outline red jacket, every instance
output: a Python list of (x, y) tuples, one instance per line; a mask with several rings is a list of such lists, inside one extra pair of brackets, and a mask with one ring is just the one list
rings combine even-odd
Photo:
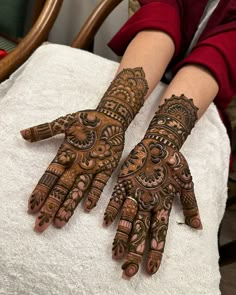
[(221, 0), (211, 16), (197, 43), (187, 57), (184, 56), (188, 48), (196, 31), (202, 15), (207, 4), (208, 0), (139, 0), (141, 7), (127, 22), (108, 44), (118, 55), (122, 55), (130, 42), (138, 32), (147, 29), (156, 29), (165, 31), (173, 38), (175, 45), (175, 55), (169, 67), (174, 74), (181, 66), (189, 63), (194, 64), (199, 64), (206, 67), (213, 73), (219, 84), (219, 91), (215, 99), (215, 103), (229, 131), (230, 128), (224, 111), (236, 93), (236, 0)]

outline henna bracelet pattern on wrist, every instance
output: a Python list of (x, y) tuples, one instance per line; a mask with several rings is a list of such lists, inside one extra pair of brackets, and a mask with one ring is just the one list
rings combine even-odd
[(123, 125), (125, 130), (126, 130), (131, 122), (142, 106), (144, 102), (144, 98), (148, 91), (148, 86), (147, 82), (145, 78), (145, 74), (142, 68), (136, 68), (132, 69), (124, 69), (119, 73), (111, 84), (98, 106), (97, 111), (101, 112), (114, 119), (119, 121)]
[(159, 109), (156, 113), (150, 124), (147, 132), (144, 138), (155, 139), (162, 143), (175, 149), (179, 150), (185, 141), (188, 135), (189, 135), (197, 120), (197, 114), (198, 108), (193, 104), (193, 100), (186, 97), (183, 94), (179, 97), (174, 95), (169, 99), (165, 99), (165, 103), (159, 107)]

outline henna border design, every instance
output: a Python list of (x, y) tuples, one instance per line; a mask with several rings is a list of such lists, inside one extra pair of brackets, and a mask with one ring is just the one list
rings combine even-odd
[(97, 108), (97, 111), (101, 112), (114, 119), (120, 122), (126, 130), (129, 125), (142, 106), (144, 102), (144, 98), (148, 91), (148, 86), (144, 71), (141, 67), (138, 67), (133, 69), (128, 68), (124, 69), (118, 74), (109, 87)]

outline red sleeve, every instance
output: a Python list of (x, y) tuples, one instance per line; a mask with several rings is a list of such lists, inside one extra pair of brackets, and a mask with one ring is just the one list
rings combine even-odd
[(236, 30), (226, 31), (222, 33), (215, 35), (204, 40), (198, 42), (189, 55), (181, 62), (176, 66), (175, 71), (176, 71), (181, 67), (187, 64), (198, 64), (203, 66), (207, 68), (215, 77), (219, 84), (219, 91), (215, 100), (217, 107), (221, 110), (225, 110), (228, 105), (236, 93), (236, 50)]
[(6, 57), (7, 53), (4, 49), (0, 49), (0, 59), (2, 59), (5, 55)]
[(170, 0), (162, 1), (164, 0), (154, 1), (140, 0), (141, 7), (126, 23), (121, 29), (113, 38), (108, 44), (115, 53), (122, 56), (126, 48), (130, 42), (135, 36), (139, 32), (145, 30), (151, 29), (156, 30), (161, 30), (165, 32), (171, 36), (175, 44), (175, 55), (179, 52), (181, 40), (180, 23), (180, 18), (179, 13), (178, 6), (174, 0)]

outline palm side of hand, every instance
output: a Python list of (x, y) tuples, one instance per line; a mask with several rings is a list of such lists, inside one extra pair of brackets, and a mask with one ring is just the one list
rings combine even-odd
[(128, 250), (126, 261), (123, 265), (124, 275), (130, 277), (136, 274), (144, 252), (148, 235), (150, 236), (150, 248), (148, 254), (146, 265), (146, 269), (149, 274), (155, 273), (158, 269), (160, 265), (166, 237), (169, 217), (174, 197), (180, 197), (183, 206), (186, 223), (195, 228), (201, 228), (201, 224), (196, 201), (194, 194), (192, 178), (186, 161), (182, 154), (176, 150), (160, 142), (150, 139), (144, 139), (138, 144), (130, 154), (122, 166), (119, 176), (118, 181), (106, 210), (104, 218), (105, 225), (109, 225), (112, 222), (118, 213), (119, 209), (122, 207), (121, 217), (113, 244), (113, 257), (116, 259), (122, 258)]
[(95, 206), (105, 185), (118, 163), (122, 153), (124, 144), (124, 131), (122, 125), (118, 122), (97, 111), (91, 111), (89, 110), (67, 115), (56, 120), (51, 123), (42, 124), (38, 126), (27, 129), (21, 132), (23, 137), (29, 141), (37, 141), (54, 135), (60, 133), (65, 133), (65, 138), (56, 156), (40, 179), (29, 200), (29, 212), (34, 213), (40, 211), (36, 221), (35, 229), (38, 231), (44, 231), (53, 220), (56, 226), (61, 227), (69, 220), (78, 204), (86, 194), (85, 205), (85, 210), (89, 211)]

